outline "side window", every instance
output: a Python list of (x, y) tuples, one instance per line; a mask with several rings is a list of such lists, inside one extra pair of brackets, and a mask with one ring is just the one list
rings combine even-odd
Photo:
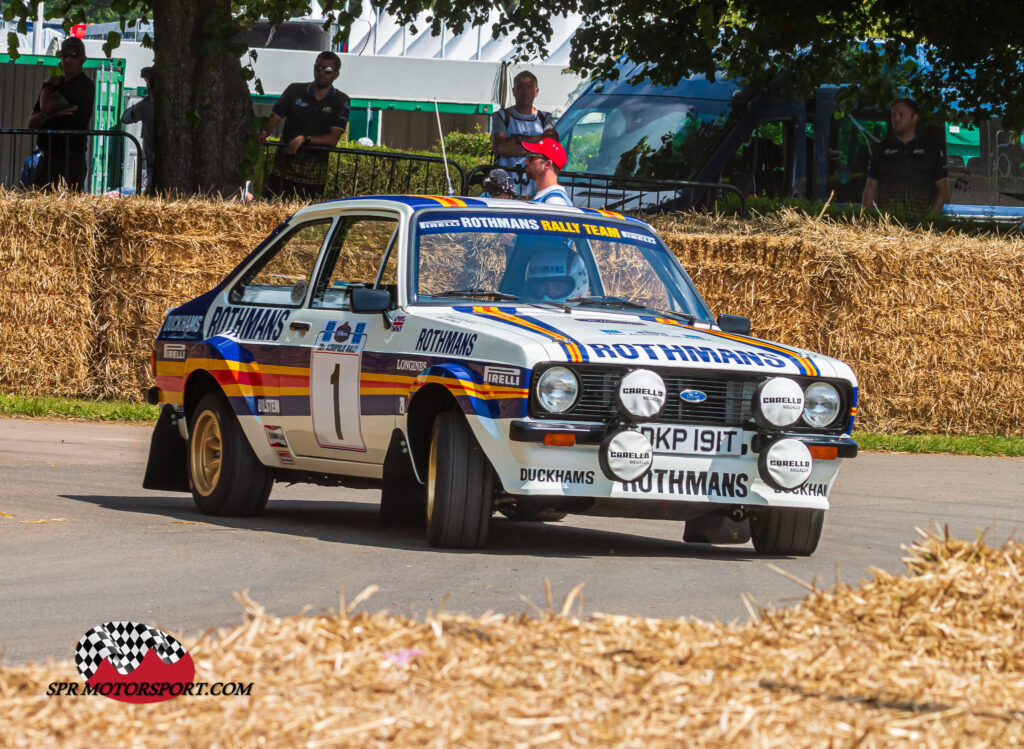
[(871, 148), (886, 137), (888, 125), (886, 113), (861, 113), (832, 120), (830, 129), (829, 164), (825, 194), (834, 193), (833, 201), (843, 203), (859, 203), (861, 198), (867, 176)]
[(645, 257), (641, 248), (621, 242), (591, 240), (590, 244), (594, 259), (600, 271), (604, 295), (625, 298), (648, 306), (654, 309), (667, 310), (674, 308), (667, 295), (665, 282), (658, 275), (652, 262)]
[(289, 232), (234, 286), (229, 295), (231, 302), (238, 304), (253, 304), (273, 306), (299, 306), (304, 299), (317, 258), (332, 222), (329, 218), (300, 225)]
[(373, 286), (385, 260), (385, 253), (390, 247), (392, 251), (384, 265), (381, 285), (393, 287), (397, 282), (397, 247), (392, 247), (392, 239), (398, 228), (398, 219), (382, 217), (350, 217), (342, 220), (332, 240), (325, 264), (313, 295), (312, 307), (327, 309), (346, 309), (348, 305), (349, 288), (356, 285)]
[(767, 121), (759, 124), (751, 134), (750, 138), (741, 145), (723, 172), (723, 181), (731, 182), (747, 195), (766, 195), (773, 198), (784, 195), (787, 181), (786, 172), (788, 161), (787, 155), (792, 124), (784, 121)]

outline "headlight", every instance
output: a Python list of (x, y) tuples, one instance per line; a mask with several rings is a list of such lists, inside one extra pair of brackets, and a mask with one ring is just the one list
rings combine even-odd
[(554, 367), (545, 371), (538, 380), (536, 392), (539, 403), (547, 411), (553, 413), (565, 413), (575, 402), (579, 392), (579, 383), (574, 373), (565, 367)]
[(815, 427), (826, 427), (834, 421), (839, 413), (841, 405), (841, 399), (836, 389), (830, 384), (823, 382), (815, 382), (805, 389), (803, 419), (808, 425)]

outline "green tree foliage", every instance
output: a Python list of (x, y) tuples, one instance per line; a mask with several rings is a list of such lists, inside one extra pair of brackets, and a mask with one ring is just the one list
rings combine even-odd
[[(712, 77), (719, 71), (750, 83), (779, 86), (786, 92), (803, 95), (824, 82), (845, 85), (839, 101), (863, 106), (884, 105), (900, 94), (914, 96), (925, 108), (959, 112), (962, 120), (1002, 116), (1005, 126), (1024, 130), (1024, 3), (989, 0), (947, 0), (938, 3), (877, 0), (622, 0), (611, 6), (604, 0), (502, 0), (492, 36), (514, 35), (521, 58), (543, 55), (552, 37), (551, 18), (560, 13), (580, 13), (585, 20), (572, 43), (571, 66), (578, 73), (615, 77), (617, 61), (624, 55), (643, 66), (638, 77), (669, 85), (692, 73)], [(262, 18), (274, 24), (311, 11), (308, 0), (66, 0), (49, 0), (47, 14), (71, 24), (113, 16), (125, 23), (135, 18), (154, 19), (156, 67), (175, 71), (157, 86), (158, 145), (163, 139), (180, 154), (171, 171), (157, 169), (157, 185), (187, 193), (236, 189), (246, 151), (246, 138), (237, 136), (253, 71), (237, 63), (246, 50), (236, 42), (238, 33)], [(444, 22), (453, 33), (487, 21), (495, 3), (476, 0), (379, 0), (375, 6), (407, 23), (426, 10), (435, 33)], [(362, 7), (360, 0), (322, 0), (323, 13), (337, 23), (342, 39)], [(5, 20), (33, 18), (36, 4), (28, 0), (11, 0), (3, 5)], [(108, 54), (120, 43), (120, 35), (112, 31), (105, 46)], [(651, 150), (672, 144), (647, 144)]]

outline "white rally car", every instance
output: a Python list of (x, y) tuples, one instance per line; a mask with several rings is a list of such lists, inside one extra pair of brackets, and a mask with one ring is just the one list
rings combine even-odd
[(215, 288), (169, 312), (155, 344), (150, 402), (163, 404), (152, 442), (144, 487), (191, 492), (201, 511), (219, 516), (259, 513), (276, 481), (381, 487), (381, 520), (389, 524), (421, 524), (435, 547), (482, 547), (494, 510), (518, 519), (556, 519), (567, 513), (684, 520), (686, 541), (745, 543), (769, 554), (812, 554), (841, 459), (857, 455), (850, 436), (857, 400), (857, 381), (848, 365), (818, 354), (750, 337), (747, 318), (712, 314), (675, 257), (647, 223), (617, 213), (498, 200), (420, 196), (386, 196), (336, 200), (302, 209), (282, 224)]

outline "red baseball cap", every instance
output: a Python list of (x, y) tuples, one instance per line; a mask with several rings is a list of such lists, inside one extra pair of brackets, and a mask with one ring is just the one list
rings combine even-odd
[(559, 170), (564, 169), (567, 162), (567, 155), (564, 149), (557, 140), (550, 138), (545, 138), (536, 143), (530, 142), (522, 142), (521, 144), (524, 150), (543, 156), (551, 160)]

